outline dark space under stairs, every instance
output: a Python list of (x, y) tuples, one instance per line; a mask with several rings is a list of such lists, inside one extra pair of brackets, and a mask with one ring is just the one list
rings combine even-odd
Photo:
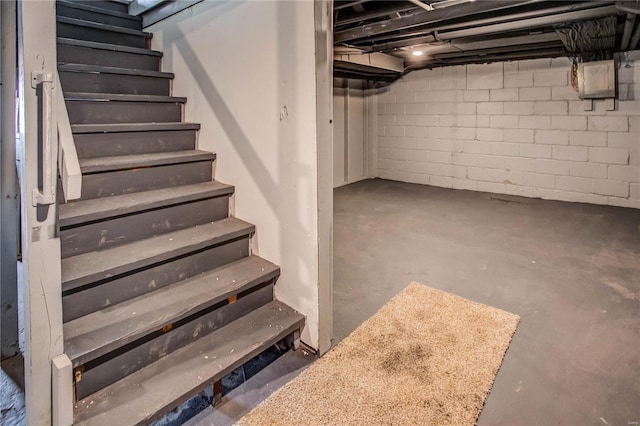
[(280, 272), (279, 267), (250, 253), (250, 240), (256, 227), (229, 215), (229, 199), (235, 188), (211, 179), (215, 154), (195, 148), (199, 124), (183, 122), (184, 98), (170, 96), (173, 74), (160, 71), (162, 54), (148, 49), (151, 35), (142, 31), (141, 19), (127, 14), (127, 5), (116, 1), (57, 1), (58, 68), (83, 176), (82, 199), (59, 204), (59, 223), (62, 248), (62, 279), (65, 352), (73, 362), (75, 399), (74, 424), (129, 424), (148, 423), (221, 379), (225, 375), (277, 342), (295, 343), (305, 318), (273, 297), (273, 289)]

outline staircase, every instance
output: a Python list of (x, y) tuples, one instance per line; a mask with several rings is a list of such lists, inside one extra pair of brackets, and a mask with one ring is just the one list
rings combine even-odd
[(59, 199), (59, 223), (62, 252), (64, 351), (72, 361), (74, 372), (74, 424), (147, 424), (207, 387), (278, 341), (296, 345), (305, 318), (273, 297), (273, 290), (280, 273), (279, 266), (250, 253), (250, 241), (256, 227), (229, 215), (229, 199), (235, 188), (211, 179), (215, 154), (196, 149), (199, 124), (183, 122), (185, 98), (170, 96), (173, 74), (160, 71), (162, 54), (148, 49), (151, 35), (143, 32), (140, 18), (127, 15), (127, 5), (117, 1), (57, 1), (58, 69), (83, 176), (81, 199), (67, 203)]

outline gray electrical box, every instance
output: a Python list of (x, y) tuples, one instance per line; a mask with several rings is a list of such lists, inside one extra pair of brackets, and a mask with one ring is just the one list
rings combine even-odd
[(578, 91), (580, 99), (590, 99), (615, 98), (616, 89), (614, 60), (609, 60), (605, 61), (601, 61), (587, 62), (578, 64)]

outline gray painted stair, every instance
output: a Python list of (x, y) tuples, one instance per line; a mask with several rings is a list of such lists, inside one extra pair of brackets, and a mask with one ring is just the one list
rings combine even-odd
[(130, 68), (109, 67), (83, 64), (59, 64), (58, 69), (61, 82), (67, 92), (76, 92), (122, 94), (168, 96), (170, 92), (171, 82), (174, 76), (173, 74), (149, 70), (138, 70)]
[(151, 35), (141, 31), (141, 19), (126, 15), (127, 5), (121, 1), (58, 0), (58, 68), (83, 177), (81, 199), (58, 206), (62, 259), (62, 294), (65, 352), (74, 364), (75, 424), (143, 424), (172, 408), (280, 340), (291, 344), (305, 321), (303, 316), (274, 299), (274, 287), (281, 271), (278, 266), (250, 253), (250, 240), (255, 232), (255, 226), (229, 215), (229, 203), (235, 188), (212, 180), (215, 154), (197, 149), (198, 124), (183, 122), (185, 98), (171, 96), (172, 73), (160, 72), (162, 53), (147, 49)]
[(197, 132), (201, 127), (197, 124), (176, 122), (178, 123), (134, 123), (90, 125), (72, 125), (77, 153), (80, 158), (86, 158), (141, 154), (157, 152), (180, 151), (195, 149)]
[(162, 53), (147, 49), (80, 40), (58, 37), (57, 44), (58, 62), (64, 64), (83, 64), (110, 67), (125, 67), (134, 69), (159, 71)]
[(92, 6), (89, 4), (83, 4), (71, 1), (63, 0), (56, 0), (56, 12), (58, 16), (84, 20), (90, 20), (94, 22), (133, 29), (139, 29), (142, 20), (140, 17), (129, 15), (128, 13)]
[(180, 404), (195, 392), (200, 391), (264, 350), (301, 327), (305, 318), (281, 302), (272, 302), (248, 314), (226, 326), (163, 358), (149, 366), (83, 399), (76, 404), (75, 424), (138, 424), (147, 423)]

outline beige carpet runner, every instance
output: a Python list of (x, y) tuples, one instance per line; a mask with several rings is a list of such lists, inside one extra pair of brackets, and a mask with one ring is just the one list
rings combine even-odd
[(406, 425), (441, 425), (445, 424), (474, 425), (520, 319), (516, 315), (419, 284), (412, 283), (327, 354), (257, 407), (238, 423), (244, 425), (378, 425), (383, 424)]

